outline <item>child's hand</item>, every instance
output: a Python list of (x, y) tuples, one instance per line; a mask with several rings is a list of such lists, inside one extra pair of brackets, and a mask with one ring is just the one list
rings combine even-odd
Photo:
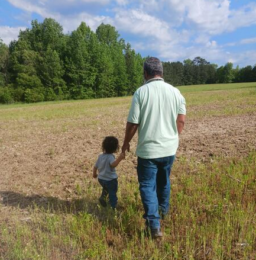
[(119, 157), (121, 160), (125, 159), (125, 153), (121, 152), (119, 156)]
[(95, 166), (93, 169), (93, 178), (97, 178), (98, 176), (97, 172), (97, 168)]

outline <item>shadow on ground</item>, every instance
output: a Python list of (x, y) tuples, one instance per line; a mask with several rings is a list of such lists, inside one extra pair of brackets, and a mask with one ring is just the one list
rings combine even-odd
[[(43, 211), (52, 213), (57, 214), (78, 214), (84, 212), (91, 214), (96, 217), (101, 221), (107, 221), (111, 215), (112, 209), (108, 207), (104, 208), (98, 204), (98, 201), (94, 198), (90, 198), (84, 197), (80, 199), (67, 200), (63, 200), (56, 197), (51, 197), (36, 195), (27, 196), (23, 194), (11, 191), (0, 191), (0, 205), (8, 207), (16, 207), (20, 209), (38, 209)], [(119, 212), (123, 211), (119, 207)]]

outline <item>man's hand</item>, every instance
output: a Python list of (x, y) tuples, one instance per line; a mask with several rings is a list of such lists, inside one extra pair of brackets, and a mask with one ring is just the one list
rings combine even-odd
[(125, 159), (125, 153), (121, 152), (118, 158), (122, 159), (121, 160)]
[(122, 153), (126, 154), (125, 153), (126, 151), (130, 152), (130, 144), (128, 143), (124, 143), (122, 147)]
[(139, 125), (138, 124), (134, 124), (129, 122), (127, 122), (126, 126), (124, 142), (122, 147), (122, 151), (124, 154), (127, 150), (129, 153), (130, 149), (130, 144), (129, 144), (137, 130)]

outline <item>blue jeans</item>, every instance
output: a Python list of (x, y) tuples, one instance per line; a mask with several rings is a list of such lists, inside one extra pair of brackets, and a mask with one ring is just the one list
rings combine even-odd
[(100, 198), (106, 201), (108, 195), (109, 197), (109, 202), (112, 208), (116, 208), (117, 202), (118, 201), (117, 197), (118, 183), (117, 179), (115, 179), (108, 181), (100, 179), (98, 179), (99, 182), (102, 187), (102, 193)]
[(159, 208), (163, 215), (167, 214), (169, 210), (170, 192), (171, 187), (170, 182), (170, 174), (173, 163), (175, 159), (175, 155), (166, 157), (153, 159), (143, 159), (138, 156), (138, 164), (137, 169), (140, 193), (145, 212), (142, 218), (146, 219), (146, 225), (152, 229), (160, 229), (160, 221)]

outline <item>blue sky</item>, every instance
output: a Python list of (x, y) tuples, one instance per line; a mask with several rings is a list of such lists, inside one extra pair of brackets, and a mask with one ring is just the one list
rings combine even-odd
[(93, 31), (102, 23), (114, 25), (120, 35), (126, 42), (130, 42), (133, 48), (143, 56), (157, 56), (163, 61), (182, 61), (188, 58), (192, 59), (197, 56), (201, 57), (212, 63), (216, 63), (220, 66), (230, 62), (241, 67), (256, 64), (256, 0), (130, 0), (45, 0), (0, 0), (0, 38), (7, 44), (12, 40), (17, 39), (20, 30), (30, 27), (31, 20), (36, 19), (40, 21), (48, 17), (53, 18), (61, 24), (65, 33), (75, 30), (83, 20)]

